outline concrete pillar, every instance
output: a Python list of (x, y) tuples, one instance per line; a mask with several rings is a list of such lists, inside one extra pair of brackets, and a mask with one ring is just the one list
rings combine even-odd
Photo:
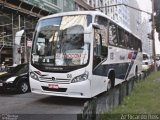
[[(21, 64), (21, 55), (22, 54), (18, 53), (18, 49), (22, 47), (20, 46), (15, 44), (15, 35), (12, 36), (14, 36), (13, 40), (14, 38), (13, 43), (14, 41), (13, 52), (13, 64)], [(19, 25), (18, 23), (19, 31), (21, 26), (20, 22), (21, 18), (19, 14), (18, 19), (18, 21)], [(16, 32), (12, 32), (15, 33), (16, 35)]]

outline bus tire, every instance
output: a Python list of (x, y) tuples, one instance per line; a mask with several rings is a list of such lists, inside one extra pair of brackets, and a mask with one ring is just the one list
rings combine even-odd
[(114, 88), (115, 84), (115, 78), (112, 78), (111, 81), (111, 88)]
[(107, 86), (108, 89), (109, 85), (110, 85), (110, 88), (114, 88), (115, 84), (115, 73), (112, 69), (112, 72), (111, 70), (108, 77), (109, 81), (108, 83), (109, 83)]
[(107, 91), (111, 89), (111, 80), (109, 79), (107, 86)]

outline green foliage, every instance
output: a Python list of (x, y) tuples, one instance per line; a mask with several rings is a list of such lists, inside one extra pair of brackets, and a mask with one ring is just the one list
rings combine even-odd
[[(122, 115), (134, 115), (139, 114), (137, 115), (148, 114), (156, 114), (160, 113), (160, 77), (160, 72), (155, 72), (157, 73), (153, 73), (148, 77), (144, 80), (140, 81), (139, 83), (135, 85), (134, 89), (129, 96), (125, 97), (125, 98), (121, 105), (112, 109), (112, 110), (108, 112), (103, 114), (101, 118), (101, 120), (106, 120), (110, 119), (115, 120), (121, 119)], [(146, 116), (141, 116), (144, 117)]]

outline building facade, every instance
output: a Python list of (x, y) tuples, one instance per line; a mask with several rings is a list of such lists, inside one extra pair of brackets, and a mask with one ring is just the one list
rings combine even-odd
[[(141, 12), (129, 7), (127, 7), (121, 4), (126, 4), (126, 5), (139, 9), (141, 8), (139, 6), (137, 0), (81, 0), (83, 1), (87, 4), (91, 6), (93, 9), (98, 10), (104, 13), (110, 17), (110, 18), (123, 25), (132, 31), (132, 33), (138, 36), (138, 37), (142, 39), (142, 45), (143, 51), (151, 55), (152, 55), (152, 41), (149, 39), (147, 34), (151, 32), (151, 25), (149, 21), (149, 18), (144, 20), (142, 20), (142, 14)], [(81, 9), (78, 10), (82, 10), (82, 7)]]
[[(75, 4), (74, 0), (9, 0), (0, 0), (0, 63), (1, 65), (3, 61), (7, 64), (5, 65), (19, 64), (27, 60), (28, 56), (29, 56), (27, 52), (28, 52), (29, 47), (27, 47), (27, 42), (32, 40), (33, 31), (30, 29), (34, 29), (37, 22), (39, 18), (45, 16), (56, 13), (66, 11), (73, 11), (75, 8)], [(21, 30), (25, 30), (23, 36), (22, 36), (20, 45), (16, 45), (15, 42), (16, 33)]]
[(141, 24), (139, 26), (140, 32), (139, 30), (139, 35), (142, 41), (142, 46), (143, 52), (148, 53), (151, 57), (153, 54), (153, 46), (152, 48), (153, 44), (153, 40), (149, 39), (147, 34), (150, 33), (151, 33), (151, 24), (148, 19), (144, 18), (146, 19), (143, 19)]
[[(124, 4), (128, 5), (129, 4), (129, 0), (105, 0), (105, 4), (107, 7), (105, 9), (105, 14), (106, 14), (111, 17), (111, 19), (115, 20), (115, 21), (124, 25), (128, 28), (130, 27), (130, 15), (129, 17), (130, 12), (128, 8), (129, 7), (123, 6), (125, 5), (121, 5), (119, 4)], [(111, 5), (116, 5), (114, 6)]]
[[(140, 33), (139, 35), (140, 31), (140, 27), (139, 27), (142, 22), (142, 18), (140, 17), (142, 17), (141, 12), (134, 9), (128, 8), (129, 10), (130, 15), (129, 13), (130, 22), (130, 26), (129, 27), (132, 32), (136, 35), (140, 37)], [(129, 0), (129, 6), (133, 6), (132, 7), (140, 9), (140, 8), (136, 0)]]
[[(102, 12), (109, 16), (109, 17), (117, 22), (122, 24), (128, 28), (132, 31), (133, 31), (133, 33), (137, 35), (139, 33), (138, 30), (139, 29), (138, 27), (141, 22), (141, 13), (135, 10), (130, 8), (123, 5), (121, 4), (125, 4), (136, 8), (139, 8), (138, 4), (136, 0), (82, 0), (80, 1), (84, 1), (84, 2), (92, 7), (92, 9), (101, 11)], [(78, 10), (81, 10), (84, 8), (82, 6), (81, 9)]]

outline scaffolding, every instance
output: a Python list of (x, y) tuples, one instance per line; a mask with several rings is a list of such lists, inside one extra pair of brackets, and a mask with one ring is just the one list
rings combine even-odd
[[(13, 58), (15, 55), (15, 58), (19, 56), (20, 56), (26, 60), (28, 55), (27, 56), (28, 53), (26, 43), (27, 45), (27, 40), (32, 40), (32, 36), (33, 32), (31, 31), (27, 31), (27, 29), (34, 29), (38, 19), (51, 13), (51, 12), (54, 13), (54, 11), (48, 11), (44, 9), (41, 8), (41, 3), (39, 2), (38, 6), (35, 4), (36, 0), (31, 1), (31, 0), (7, 0), (0, 0), (0, 64), (7, 59)], [(20, 46), (16, 46), (15, 43), (14, 39), (15, 39), (16, 32), (20, 31), (21, 30), (25, 30), (25, 32), (21, 40), (21, 44)], [(20, 48), (22, 48), (22, 52), (20, 53), (16, 52), (18, 51), (16, 50)], [(32, 3), (34, 2), (34, 4), (27, 4), (29, 3), (33, 2)], [(59, 8), (56, 9), (59, 10)], [(11, 61), (14, 62), (14, 60)]]
[[(30, 29), (34, 29), (37, 22), (37, 21), (38, 20), (33, 17), (26, 16), (19, 14), (14, 13), (8, 14), (10, 13), (5, 13), (2, 11), (0, 11), (0, 65), (8, 56), (8, 60), (9, 58), (13, 58), (13, 52), (8, 52), (6, 51), (11, 51), (16, 50), (15, 47), (15, 40), (14, 42), (16, 32), (18, 32), (20, 30), (25, 29), (23, 30)], [(27, 58), (25, 54), (23, 53), (27, 52), (26, 44), (27, 40), (31, 40), (32, 39), (33, 31), (27, 31), (23, 36), (21, 42), (21, 46), (19, 46), (19, 47), (25, 48), (21, 54), (24, 59)]]
[(13, 14), (7, 14), (0, 12), (1, 16), (0, 16), (1, 18), (0, 19), (4, 19), (2, 20), (0, 20), (0, 41), (1, 45), (0, 43), (1, 47), (3, 42), (4, 45), (7, 45), (11, 47), (15, 44), (10, 45), (12, 44), (8, 44), (6, 43), (10, 43), (14, 42), (13, 39), (14, 41), (15, 34), (16, 32), (22, 29), (34, 29), (35, 27), (35, 23), (36, 25), (37, 20), (28, 18), (27, 17), (15, 14), (11, 13)]
[[(41, 17), (51, 14), (58, 13), (56, 12), (70, 11), (74, 9), (74, 0), (65, 1), (63, 0), (0, 0), (0, 64), (4, 61), (4, 57), (6, 56), (6, 53), (11, 53), (12, 59), (14, 55), (18, 55), (20, 53), (15, 52), (17, 48), (14, 41), (16, 33), (17, 32), (21, 30), (25, 30), (25, 33), (24, 34), (21, 40), (21, 45), (18, 47), (23, 48), (22, 51), (21, 56), (26, 58), (27, 54), (27, 48), (26, 43), (27, 45), (27, 40), (31, 40), (33, 32), (31, 31), (26, 31), (28, 29), (34, 29), (38, 19)], [(12, 53), (10, 52), (5, 52), (8, 50), (13, 51)]]

